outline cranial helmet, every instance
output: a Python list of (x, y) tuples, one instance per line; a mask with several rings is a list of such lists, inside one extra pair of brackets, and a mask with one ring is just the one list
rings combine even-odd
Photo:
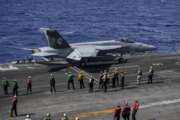
[(50, 113), (47, 113), (46, 116), (49, 117), (50, 115)]
[(67, 116), (65, 112), (63, 115), (65, 118)]
[(79, 120), (78, 116), (77, 118), (76, 116), (75, 120)]
[(27, 113), (26, 118), (30, 118), (30, 115), (28, 114)]

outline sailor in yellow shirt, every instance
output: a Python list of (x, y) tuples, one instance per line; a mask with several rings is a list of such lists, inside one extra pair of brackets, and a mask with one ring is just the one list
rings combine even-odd
[(78, 74), (78, 79), (80, 87), (80, 89), (81, 89), (85, 88), (84, 81), (84, 76), (82, 71), (81, 70)]

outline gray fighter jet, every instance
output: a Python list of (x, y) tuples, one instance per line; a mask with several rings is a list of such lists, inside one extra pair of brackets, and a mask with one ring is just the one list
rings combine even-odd
[(99, 41), (91, 42), (84, 42), (68, 44), (58, 32), (58, 31), (47, 28), (40, 28), (40, 30), (44, 35), (48, 42), (48, 46), (46, 47), (37, 48), (32, 50), (32, 54), (33, 56), (37, 56), (45, 58), (55, 58), (57, 57), (64, 58), (68, 61), (73, 62), (79, 62), (84, 65), (88, 63), (88, 62), (97, 61), (101, 62), (105, 61), (105, 59), (112, 61), (113, 56), (118, 55), (116, 56), (120, 55), (121, 57), (116, 57), (116, 61), (118, 58), (118, 61), (122, 60), (122, 56), (124, 54), (134, 52), (132, 53), (138, 52), (142, 52), (155, 50), (156, 48), (155, 46), (142, 43), (133, 41), (128, 39), (114, 40)]

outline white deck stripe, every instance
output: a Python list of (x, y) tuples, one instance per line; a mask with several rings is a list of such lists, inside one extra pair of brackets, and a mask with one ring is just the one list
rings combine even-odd
[(166, 100), (152, 103), (146, 104), (147, 105), (143, 105), (139, 108), (143, 109), (157, 106), (166, 105), (177, 103), (179, 103), (180, 101), (180, 99), (176, 99), (172, 100)]
[(119, 68), (136, 68), (140, 66), (138, 65), (133, 65), (129, 66), (119, 66)]
[(129, 66), (113, 66), (109, 68), (112, 69), (113, 69), (117, 67), (121, 69), (123, 69), (127, 68), (125, 69), (130, 68), (138, 68), (140, 66), (138, 65), (133, 65)]

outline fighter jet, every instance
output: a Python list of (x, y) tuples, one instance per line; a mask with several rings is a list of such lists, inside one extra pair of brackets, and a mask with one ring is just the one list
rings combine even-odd
[(81, 64), (85, 65), (89, 62), (95, 61), (99, 60), (101, 63), (106, 60), (112, 61), (113, 60), (109, 58), (114, 58), (113, 55), (120, 55), (121, 57), (116, 57), (116, 61), (118, 58), (118, 61), (122, 60), (122, 56), (124, 54), (132, 52), (142, 52), (155, 50), (156, 48), (155, 46), (142, 43), (133, 41), (128, 39), (112, 40), (100, 41), (90, 42), (86, 42), (74, 43), (68, 44), (64, 39), (58, 32), (57, 30), (53, 30), (49, 28), (40, 28), (40, 30), (43, 34), (47, 40), (48, 44), (48, 46), (34, 49), (32, 49), (32, 54), (33, 56), (37, 56), (45, 58), (55, 58), (57, 57), (66, 59), (69, 62), (78, 62)]

